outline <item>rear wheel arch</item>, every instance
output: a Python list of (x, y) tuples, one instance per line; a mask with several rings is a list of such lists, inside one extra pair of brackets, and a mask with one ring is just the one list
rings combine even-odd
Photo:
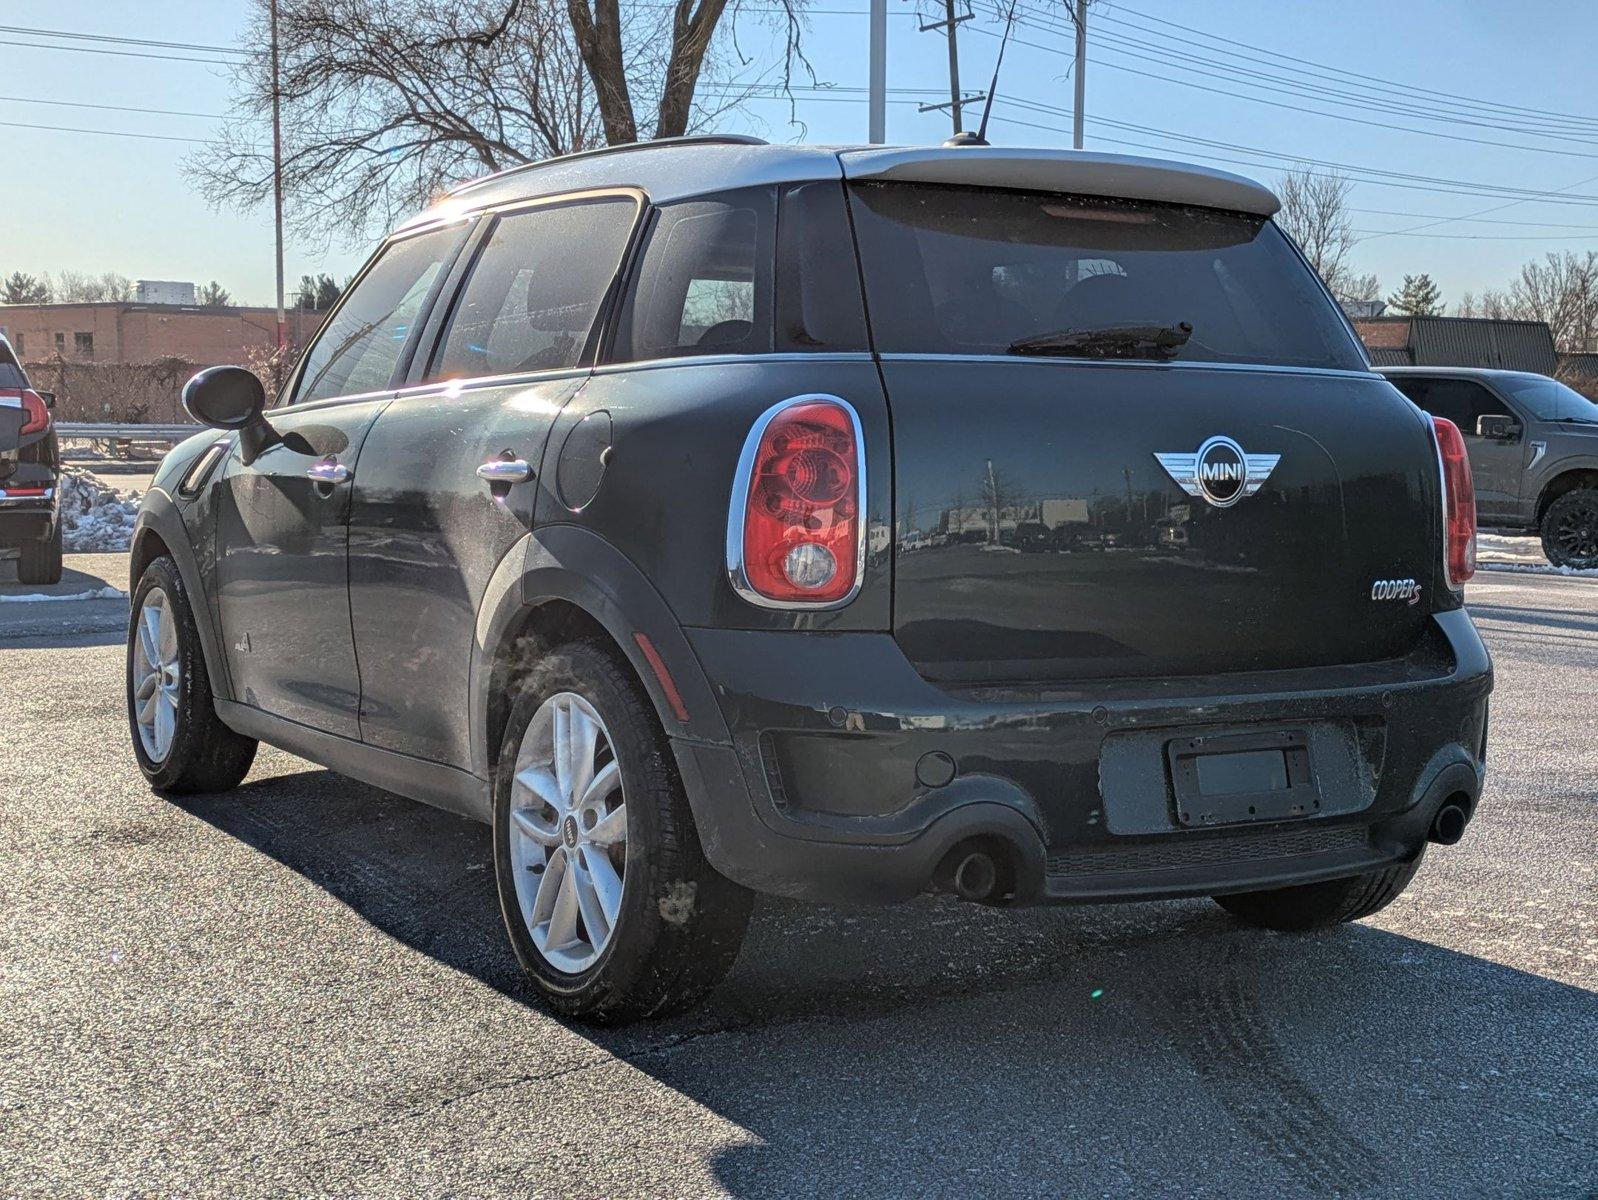
[(473, 769), (484, 778), (492, 771), (514, 697), (510, 693), (520, 674), (531, 669), (540, 651), (568, 641), (596, 641), (640, 681), (666, 734), (727, 744), (731, 739), (717, 701), (673, 611), (636, 565), (600, 535), (573, 524), (544, 527), (529, 535), (496, 573), (479, 613), (476, 662), (472, 673)]

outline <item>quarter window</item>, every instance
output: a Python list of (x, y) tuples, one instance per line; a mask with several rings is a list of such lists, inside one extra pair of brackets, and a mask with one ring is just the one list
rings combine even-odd
[(469, 378), (562, 369), (578, 366), (598, 315), (617, 272), (636, 218), (637, 205), (631, 198), (617, 197), (531, 209), (499, 218), (481, 252), (452, 315), (433, 379)]
[(763, 189), (710, 200), (701, 200), (662, 206), (651, 230), (619, 326), (613, 357), (623, 362), (677, 356), (769, 352), (772, 347), (770, 293), (771, 230), (774, 223), (774, 193)]
[(456, 254), (465, 236), (465, 228), (457, 226), (394, 241), (383, 251), (320, 332), (306, 356), (295, 400), (300, 402), (387, 389), (433, 285)]

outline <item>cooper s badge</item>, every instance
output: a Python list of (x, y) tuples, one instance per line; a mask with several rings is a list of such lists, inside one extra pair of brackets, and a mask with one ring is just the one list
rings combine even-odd
[(1374, 581), (1369, 595), (1372, 601), (1402, 600), (1411, 605), (1418, 604), (1423, 587), (1413, 578), (1402, 579), (1383, 579)]
[(1247, 454), (1236, 441), (1226, 436), (1217, 435), (1206, 439), (1194, 453), (1155, 453), (1156, 459), (1183, 491), (1218, 508), (1229, 507), (1259, 491), (1282, 457), (1276, 454)]

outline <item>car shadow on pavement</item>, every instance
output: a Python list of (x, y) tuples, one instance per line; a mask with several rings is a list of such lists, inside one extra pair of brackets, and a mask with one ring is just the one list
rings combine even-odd
[[(1284, 1195), (1592, 1194), (1598, 1109), (1598, 1000), (1588, 991), (1364, 924), (1303, 937), (1244, 930), (1207, 901), (999, 912), (930, 898), (894, 908), (839, 908), (761, 899), (735, 971), (699, 1011), (671, 1020), (600, 1030), (566, 1024), (602, 1052), (748, 1132), (743, 1144), (719, 1151), (710, 1164), (721, 1187), (738, 1196), (1051, 1194)], [(249, 783), (228, 795), (181, 798), (180, 807), (312, 880), (386, 934), (547, 1016), (524, 981), (506, 940), (493, 886), (488, 828), (325, 772), (316, 770)]]

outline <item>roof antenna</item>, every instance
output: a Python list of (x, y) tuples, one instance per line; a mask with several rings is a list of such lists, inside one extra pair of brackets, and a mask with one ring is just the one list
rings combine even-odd
[(996, 92), (1005, 49), (1012, 30), (1017, 0), (1012, 0), (1006, 18), (1006, 25), (999, 49), (991, 82), (978, 129), (974, 134), (968, 133), (959, 134), (945, 142), (945, 146), (985, 146), (990, 145), (986, 138), (986, 131), (992, 106)]

